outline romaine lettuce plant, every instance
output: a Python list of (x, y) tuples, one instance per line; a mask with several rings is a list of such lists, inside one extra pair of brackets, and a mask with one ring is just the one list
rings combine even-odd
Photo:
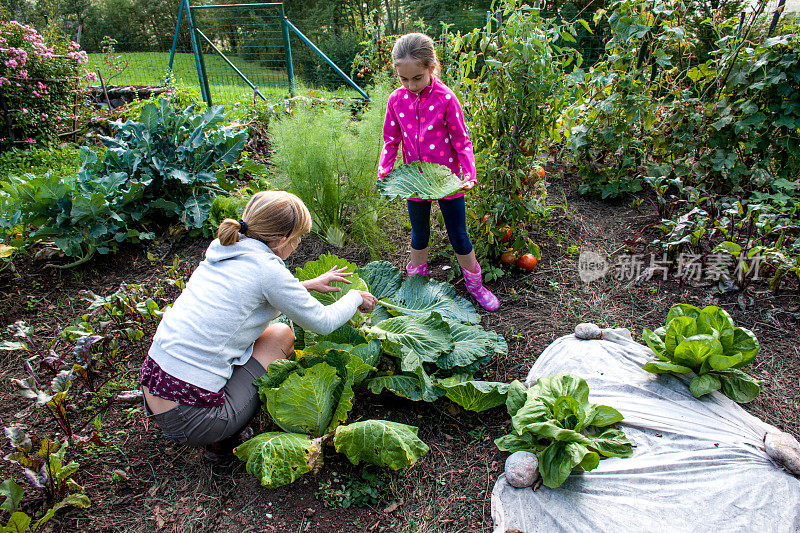
[(513, 432), (495, 440), (496, 446), (501, 450), (511, 452), (523, 450), (538, 454), (540, 471), (544, 484), (552, 489), (560, 486), (574, 469), (589, 471), (597, 467), (602, 457), (629, 457), (632, 453), (632, 444), (620, 429), (606, 427), (622, 420), (623, 416), (612, 407), (590, 404), (588, 399), (589, 387), (582, 378), (568, 374), (558, 374), (540, 378), (535, 385), (527, 389), (517, 380), (508, 385), (506, 404), (507, 410), (512, 419)]
[(669, 310), (665, 326), (652, 331), (646, 328), (642, 331), (644, 339), (658, 359), (645, 363), (644, 369), (653, 373), (695, 374), (690, 383), (690, 391), (697, 398), (720, 389), (726, 396), (739, 403), (745, 403), (753, 400), (758, 395), (760, 388), (756, 380), (741, 370), (752, 362), (759, 350), (759, 343), (753, 332), (745, 328), (734, 326), (733, 320), (725, 310), (715, 306), (708, 306), (702, 309), (688, 304), (676, 304)]

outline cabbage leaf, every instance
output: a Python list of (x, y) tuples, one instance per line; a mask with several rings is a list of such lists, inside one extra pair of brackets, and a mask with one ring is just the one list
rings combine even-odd
[(395, 470), (410, 466), (429, 451), (429, 447), (417, 437), (418, 428), (394, 422), (382, 420), (366, 420), (338, 427), (335, 433), (334, 444), (337, 451), (345, 454), (352, 464), (359, 464), (363, 462), (380, 466), (387, 466)]
[(435, 200), (455, 194), (463, 188), (462, 180), (457, 176), (446, 166), (422, 161), (417, 161), (402, 165), (395, 169), (382, 180), (378, 182), (377, 187), (380, 192), (390, 200), (397, 198), (415, 198), (423, 200)]
[(321, 460), (321, 439), (312, 439), (307, 435), (293, 433), (273, 432), (267, 432), (256, 436), (243, 443), (234, 449), (234, 454), (241, 460), (246, 462), (246, 472), (256, 476), (262, 485), (269, 488), (273, 488), (291, 483), (306, 473), (319, 467)]

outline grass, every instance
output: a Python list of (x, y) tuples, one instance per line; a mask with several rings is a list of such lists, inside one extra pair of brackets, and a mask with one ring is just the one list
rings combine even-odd
[[(118, 77), (110, 78), (112, 70), (104, 61), (104, 54), (100, 53), (89, 54), (88, 70), (101, 73), (106, 84), (113, 85), (163, 85), (166, 81), (166, 71), (169, 61), (169, 52), (122, 52), (116, 54), (129, 63), (127, 67)], [(211, 91), (212, 103), (222, 105), (228, 108), (239, 102), (253, 102), (253, 91), (219, 55), (209, 54), (204, 56)], [(246, 77), (258, 88), (260, 93), (269, 101), (279, 100), (290, 95), (288, 78), (285, 70), (268, 68), (257, 62), (244, 60), (235, 56), (228, 57)], [(194, 55), (190, 53), (176, 53), (172, 70), (174, 83), (186, 86), (199, 87)], [(357, 92), (345, 85), (334, 91), (311, 87), (295, 76), (295, 94), (326, 98), (347, 97), (356, 96)]]

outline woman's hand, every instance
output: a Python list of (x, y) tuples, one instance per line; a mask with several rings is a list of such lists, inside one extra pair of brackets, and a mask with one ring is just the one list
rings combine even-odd
[(302, 283), (307, 290), (314, 290), (322, 293), (339, 292), (343, 289), (341, 287), (331, 286), (331, 282), (342, 282), (348, 284), (352, 283), (347, 277), (352, 276), (353, 272), (346, 272), (347, 267), (334, 267), (327, 272), (317, 277)]
[(362, 297), (362, 304), (358, 308), (358, 310), (364, 313), (369, 313), (374, 309), (377, 304), (377, 298), (370, 293), (365, 291), (359, 291)]
[(462, 181), (462, 190), (464, 191), (468, 191), (474, 188), (476, 182), (471, 180), (468, 178), (464, 178)]

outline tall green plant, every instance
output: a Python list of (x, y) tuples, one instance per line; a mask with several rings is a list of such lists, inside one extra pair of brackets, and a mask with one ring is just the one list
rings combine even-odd
[(385, 245), (377, 223), (379, 214), (386, 208), (386, 203), (375, 191), (377, 163), (382, 141), (381, 131), (388, 91), (380, 90), (359, 117), (355, 121), (348, 109), (330, 106), (321, 107), (297, 106), (290, 115), (270, 123), (270, 138), (273, 145), (277, 170), (288, 177), (290, 190), (300, 197), (312, 212), (313, 230), (333, 246), (343, 246), (348, 237), (367, 249), (371, 255), (377, 256)]
[[(580, 54), (570, 48), (561, 48), (555, 44), (562, 37), (574, 40), (575, 29), (570, 26), (557, 26), (519, 0), (504, 0), (486, 28), (453, 37), (451, 47), (457, 58), (457, 81), (453, 84), (463, 98), (465, 111), (471, 118), (470, 133), (475, 149), (481, 186), (478, 193), (470, 196), (473, 235), (487, 234), (475, 243), (477, 255), (497, 257), (507, 248), (531, 250), (538, 258), (539, 250), (522, 230), (547, 214), (543, 206), (544, 188), (535, 184), (534, 171), (536, 161), (544, 158), (544, 150), (549, 142), (561, 139), (557, 121), (568, 97), (565, 81), (566, 73), (573, 63), (580, 64)], [(508, 228), (500, 226), (500, 219), (512, 229), (511, 240), (504, 238)], [(491, 219), (487, 233), (483, 217), (489, 212)]]
[[(587, 70), (577, 69), (570, 78), (575, 82), (575, 101), (565, 110), (562, 120), (568, 131), (567, 147), (573, 156), (583, 183), (579, 189), (581, 193), (598, 195), (603, 198), (616, 197), (641, 190), (643, 174), (657, 136), (653, 126), (659, 119), (659, 105), (681, 96), (680, 71), (684, 78), (695, 36), (687, 34), (682, 23), (682, 4), (676, 0), (659, 1), (653, 8), (641, 0), (619, 0), (612, 3), (608, 12), (601, 10), (594, 13), (593, 26), (607, 22), (611, 37), (606, 43), (606, 54), (602, 60)], [(584, 21), (584, 27), (590, 29), (590, 24)]]

